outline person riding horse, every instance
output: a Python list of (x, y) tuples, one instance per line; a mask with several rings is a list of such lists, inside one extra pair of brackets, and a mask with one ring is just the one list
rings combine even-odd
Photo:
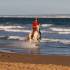
[(35, 19), (32, 23), (32, 33), (31, 38), (33, 38), (35, 31), (38, 31), (39, 35), (40, 33), (40, 38), (38, 39), (41, 39), (41, 35), (40, 28), (40, 23), (39, 23), (37, 18), (35, 18)]
[(35, 18), (35, 19), (32, 23), (32, 32), (30, 32), (27, 36), (26, 38), (25, 36), (25, 41), (29, 41), (31, 44), (32, 42), (36, 44), (34, 45), (39, 45), (41, 38), (40, 25), (40, 23), (39, 23), (37, 18)]

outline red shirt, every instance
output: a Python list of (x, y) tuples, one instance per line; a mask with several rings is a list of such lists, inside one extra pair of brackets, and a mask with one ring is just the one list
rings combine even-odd
[(39, 25), (39, 22), (35, 21), (32, 23), (32, 27), (35, 28), (37, 28), (37, 25)]
[(34, 21), (32, 24), (33, 31), (37, 31), (37, 25), (39, 25), (39, 22), (38, 21)]

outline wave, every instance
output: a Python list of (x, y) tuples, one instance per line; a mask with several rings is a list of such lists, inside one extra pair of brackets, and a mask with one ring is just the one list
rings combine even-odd
[(70, 34), (70, 28), (64, 28), (60, 27), (62, 28), (58, 27), (59, 28), (55, 27), (50, 27), (52, 28), (48, 28), (50, 29), (54, 32), (58, 33), (59, 34)]
[(4, 31), (13, 32), (30, 32), (30, 30), (25, 30), (26, 28), (25, 26), (21, 26), (17, 25), (19, 26), (15, 25), (13, 26), (9, 25), (11, 26), (8, 26), (4, 25), (6, 26), (2, 25), (0, 27), (0, 31)]
[[(65, 34), (70, 34), (70, 28), (65, 28), (67, 27), (63, 28), (65, 27), (56, 27), (58, 26), (53, 27), (51, 27), (55, 25), (49, 24), (44, 24), (40, 25), (43, 26), (41, 27), (46, 29), (42, 29), (41, 30), (42, 34), (44, 32), (52, 33)], [(8, 25), (10, 26), (4, 25), (6, 26), (2, 25), (0, 27), (0, 31), (15, 32), (31, 32), (32, 30), (30, 29), (32, 28), (26, 25), (23, 26), (19, 25)], [(47, 29), (45, 27), (46, 27), (50, 27)]]
[(58, 27), (60, 28), (54, 27), (49, 28), (53, 31), (69, 31), (70, 33), (70, 28), (62, 28)]
[[(4, 25), (6, 26), (2, 25), (0, 27), (0, 31), (4, 31), (11, 32), (31, 32), (31, 30), (32, 32), (31, 27), (25, 26), (26, 25), (22, 26), (17, 25), (19, 26), (15, 25), (11, 26), (11, 25), (8, 26)], [(43, 32), (47, 32), (44, 30), (40, 31)]]
[(3, 31), (14, 32), (31, 32), (31, 30), (27, 30), (15, 29), (6, 29)]
[(8, 39), (19, 40), (25, 40), (25, 37), (15, 36), (9, 36)]
[(54, 25), (52, 24), (43, 24), (40, 26), (45, 27), (49, 27)]
[[(44, 29), (46, 30), (41, 30), (41, 33), (51, 33), (64, 34), (70, 34), (70, 33), (69, 29), (67, 32), (67, 28), (65, 31), (60, 31), (59, 29), (50, 31), (51, 30), (46, 29), (48, 30)], [(8, 29), (2, 30), (1, 28), (1, 31), (14, 32), (22, 32), (29, 33), (33, 30), (24, 29), (20, 30), (22, 29)], [(51, 28), (50, 27), (50, 29), (51, 29)]]
[[(64, 39), (55, 39), (51, 38), (53, 39), (47, 38), (43, 38), (39, 41), (42, 42), (58, 42), (66, 44), (70, 44), (70, 40)], [(0, 36), (0, 39), (4, 39), (11, 40), (20, 40), (24, 41), (26, 38), (26, 37), (14, 36), (7, 36), (9, 37), (4, 36)]]
[[(64, 39), (52, 39), (46, 38), (42, 38), (40, 42), (59, 42), (67, 44), (70, 44), (70, 40)], [(9, 36), (8, 40), (9, 39), (16, 39), (21, 40), (25, 40), (26, 37), (13, 36)]]
[(16, 53), (14, 50), (13, 52), (9, 50), (4, 50), (0, 48), (0, 52), (4, 52), (11, 53)]
[(49, 42), (59, 42), (67, 44), (70, 44), (70, 40), (64, 39), (52, 39), (46, 38), (42, 38), (42, 40), (40, 41), (44, 42), (42, 41), (46, 42), (44, 41)]
[[(3, 31), (12, 32), (23, 32), (28, 33), (32, 32), (32, 30), (28, 30), (22, 29), (24, 30), (16, 29), (6, 29)], [(42, 33), (46, 32), (46, 30), (41, 30)]]
[(5, 27), (5, 29), (10, 28), (26, 28), (23, 26), (15, 25), (11, 26), (13, 25), (5, 26), (7, 25), (3, 26), (5, 25), (0, 25), (0, 28), (4, 29)]

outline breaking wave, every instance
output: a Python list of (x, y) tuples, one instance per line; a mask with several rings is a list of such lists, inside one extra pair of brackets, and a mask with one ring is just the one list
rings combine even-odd
[(64, 28), (60, 27), (50, 27), (52, 28), (48, 28), (52, 30), (52, 32), (55, 32), (59, 34), (70, 34), (70, 28), (62, 27)]

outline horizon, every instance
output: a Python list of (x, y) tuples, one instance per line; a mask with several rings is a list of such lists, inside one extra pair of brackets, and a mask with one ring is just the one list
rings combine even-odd
[(0, 17), (18, 17), (19, 19), (19, 17), (32, 18), (36, 17), (41, 18), (70, 18), (70, 14), (48, 14), (46, 15), (0, 15)]

